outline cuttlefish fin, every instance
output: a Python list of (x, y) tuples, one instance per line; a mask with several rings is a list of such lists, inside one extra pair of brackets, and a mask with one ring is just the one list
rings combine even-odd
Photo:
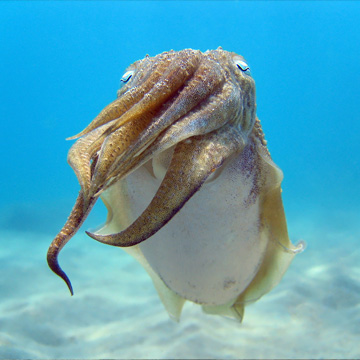
[(303, 251), (306, 244), (302, 241), (295, 245), (292, 244), (289, 238), (286, 225), (286, 221), (281, 196), (281, 188), (278, 186), (268, 192), (265, 196), (263, 204), (263, 212), (261, 218), (263, 224), (262, 237), (266, 237), (269, 239), (265, 256), (256, 276), (246, 289), (236, 300), (233, 306), (236, 309), (242, 309), (247, 304), (256, 301), (278, 284), (288, 268), (291, 262), (296, 254)]
[[(266, 252), (262, 263), (255, 277), (245, 290), (237, 298), (229, 311), (240, 314), (244, 312), (245, 305), (256, 301), (271, 290), (278, 284), (288, 268), (295, 255), (305, 249), (305, 244), (302, 240), (298, 244), (294, 245), (290, 241), (287, 229), (286, 219), (281, 194), (281, 183), (283, 179), (283, 172), (273, 163), (266, 147), (262, 143), (261, 139), (257, 139), (258, 162), (261, 164), (261, 175), (264, 180), (264, 186), (266, 189), (261, 200), (262, 207), (261, 220), (262, 226), (261, 237), (268, 239)], [(205, 312), (211, 313), (214, 309), (206, 308)]]
[[(258, 183), (261, 188), (259, 195), (259, 203), (261, 211), (260, 216), (260, 243), (267, 243), (267, 248), (261, 264), (255, 276), (244, 291), (234, 300), (230, 303), (219, 306), (205, 305), (202, 306), (204, 313), (228, 316), (237, 319), (241, 322), (244, 312), (244, 307), (248, 304), (256, 301), (278, 284), (285, 273), (295, 255), (304, 249), (304, 243), (301, 242), (294, 246), (289, 239), (286, 222), (286, 219), (281, 196), (281, 183), (283, 179), (283, 173), (273, 162), (267, 149), (264, 140), (262, 136), (254, 137), (255, 150), (257, 154), (255, 164), (257, 164), (259, 172), (258, 177)], [(261, 128), (257, 130), (260, 135)]]
[(176, 145), (171, 162), (163, 180), (157, 192), (147, 208), (144, 211), (133, 223), (124, 230), (119, 233), (107, 235), (103, 235), (86, 232), (89, 236), (100, 242), (114, 246), (127, 247), (136, 245), (144, 241), (150, 237), (163, 227), (185, 204), (200, 188), (209, 176), (218, 168), (222, 165), (224, 161), (236, 152), (242, 150), (244, 146), (244, 142), (240, 132), (229, 126), (205, 135), (193, 137), (183, 141)]
[(72, 210), (64, 226), (57, 235), (52, 242), (48, 250), (47, 257), (47, 261), (49, 266), (52, 271), (64, 280), (68, 287), (71, 295), (73, 295), (73, 291), (71, 283), (68, 277), (65, 273), (61, 268), (58, 262), (58, 256), (61, 250), (66, 244), (75, 234), (81, 226), (84, 221), (92, 208), (96, 201), (96, 198), (87, 199), (84, 195), (83, 190), (80, 190), (78, 197)]

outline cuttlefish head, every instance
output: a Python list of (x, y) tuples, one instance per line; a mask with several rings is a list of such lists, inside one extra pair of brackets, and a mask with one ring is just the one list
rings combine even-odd
[(141, 166), (165, 153), (164, 166), (158, 170), (164, 172), (160, 187), (148, 207), (130, 226), (119, 233), (108, 235), (88, 234), (98, 241), (115, 246), (132, 246), (148, 239), (170, 221), (207, 179), (233, 154), (242, 150), (255, 125), (255, 85), (248, 66), (242, 56), (220, 49), (203, 52), (190, 49), (166, 52), (154, 57), (147, 56), (131, 65), (125, 72), (121, 80), (123, 85), (119, 91), (117, 99), (102, 110), (98, 116), (82, 131), (71, 139), (79, 138), (69, 151), (68, 161), (75, 172), (81, 187), (76, 203), (66, 223), (50, 246), (47, 257), (50, 268), (58, 275), (64, 279), (72, 293), (71, 283), (58, 264), (58, 253), (80, 227), (98, 198), (103, 192)]

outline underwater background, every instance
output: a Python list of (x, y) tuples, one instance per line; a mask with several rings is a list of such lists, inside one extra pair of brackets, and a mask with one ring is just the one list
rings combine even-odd
[[(1, 145), (2, 153), (0, 187), (0, 358), (332, 358), (360, 358), (360, 118), (359, 113), (360, 95), (360, 2), (352, 1), (266, 1), (117, 1), (14, 2), (1, 1), (0, 6), (0, 75)], [(296, 257), (280, 284), (256, 303), (246, 308), (243, 323), (203, 314), (199, 306), (187, 302), (179, 324), (170, 320), (158, 297), (150, 279), (140, 265), (123, 251), (100, 244), (87, 237), (83, 231), (105, 222), (106, 212), (100, 201), (79, 232), (63, 251), (59, 260), (71, 279), (75, 290), (75, 297), (70, 297), (64, 283), (47, 268), (46, 249), (67, 218), (79, 190), (78, 182), (66, 159), (71, 142), (64, 139), (79, 132), (108, 104), (115, 99), (120, 79), (128, 65), (148, 54), (154, 56), (164, 51), (190, 48), (204, 50), (220, 47), (244, 56), (250, 65), (257, 88), (257, 111), (274, 161), (284, 171), (283, 198), (291, 241), (305, 240), (307, 249)]]

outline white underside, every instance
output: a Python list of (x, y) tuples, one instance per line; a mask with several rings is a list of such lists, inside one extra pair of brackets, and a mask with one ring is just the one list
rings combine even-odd
[[(208, 182), (191, 198), (174, 218), (152, 237), (139, 245), (140, 250), (153, 270), (164, 282), (171, 289), (183, 298), (202, 304), (211, 305), (221, 305), (233, 300), (244, 290), (254, 277), (262, 261), (268, 240), (260, 238), (259, 223), (259, 205), (257, 200), (252, 204), (244, 204), (252, 188), (253, 180), (249, 174), (242, 174), (238, 171), (239, 167), (236, 159), (223, 169), (218, 170), (222, 173), (213, 180)], [(161, 182), (163, 173), (157, 169), (159, 165), (155, 163), (155, 172), (160, 178), (156, 178), (146, 167), (142, 167), (132, 174), (126, 179), (132, 218), (130, 222), (135, 220), (148, 205), (155, 194)]]
[[(297, 250), (293, 250), (286, 233), (286, 222), (280, 235), (272, 234), (271, 225), (262, 223), (263, 204), (259, 203), (264, 196), (253, 196), (249, 202), (249, 196), (254, 190), (254, 184), (259, 185), (255, 170), (246, 165), (256, 163), (255, 154), (250, 151), (245, 155), (235, 156), (216, 172), (170, 221), (153, 236), (140, 244), (124, 249), (139, 261), (149, 273), (167, 310), (174, 318), (178, 318), (185, 299), (201, 304), (206, 312), (229, 314), (241, 321), (241, 306), (229, 311), (235, 301), (239, 301), (240, 294), (247, 293), (246, 301), (254, 301), (278, 283)], [(155, 194), (164, 176), (168, 163), (168, 158), (160, 156), (134, 172), (123, 181), (117, 183), (103, 193), (102, 198), (109, 210), (109, 219), (98, 233), (105, 234), (120, 232), (132, 223), (148, 206)], [(274, 188), (279, 188), (282, 178), (282, 173), (267, 157), (262, 168), (270, 173), (265, 177)], [(282, 209), (273, 209), (279, 212), (279, 223), (285, 220)], [(263, 184), (262, 195), (268, 186)]]

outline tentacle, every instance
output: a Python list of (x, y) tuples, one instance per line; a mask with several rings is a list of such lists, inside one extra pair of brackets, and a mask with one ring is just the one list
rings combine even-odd
[(165, 102), (179, 90), (189, 78), (193, 75), (199, 64), (201, 59), (201, 54), (199, 51), (187, 50), (182, 50), (172, 60), (160, 79), (155, 82), (150, 90), (143, 96), (141, 100), (132, 106), (119, 120), (113, 128), (108, 130), (112, 132), (118, 129), (124, 124), (141, 116), (144, 112), (155, 111), (161, 108)]
[[(138, 140), (126, 150), (122, 157), (116, 158), (108, 172), (107, 179), (116, 178), (122, 169), (128, 169), (122, 165), (127, 163), (137, 156), (140, 152), (145, 150), (155, 139), (161, 132), (173, 124), (183, 116), (210, 97), (212, 93), (224, 83), (224, 78), (218, 65), (214, 64), (210, 61), (203, 61), (199, 66), (190, 81), (188, 81), (181, 91), (162, 115), (154, 119), (146, 129), (140, 136)], [(225, 115), (219, 115), (221, 119)], [(214, 110), (207, 109), (209, 112)]]
[[(143, 152), (141, 157), (148, 160), (151, 157), (165, 150), (186, 139), (193, 136), (203, 135), (218, 129), (223, 126), (237, 116), (238, 100), (237, 89), (228, 84), (224, 84), (216, 93), (205, 101), (201, 102), (201, 106), (195, 108), (186, 115), (173, 124), (160, 134), (152, 144)], [(228, 107), (234, 110), (225, 112)]]
[[(67, 138), (66, 140), (73, 140), (78, 138), (87, 134), (98, 127), (110, 121), (120, 117), (124, 113), (126, 112), (128, 107), (133, 104), (129, 101), (131, 100), (126, 101), (122, 98), (118, 98), (104, 108), (99, 114), (84, 130), (77, 134), (73, 136)], [(130, 91), (128, 96), (130, 97)]]
[[(112, 177), (113, 172), (118, 170), (118, 164), (126, 149), (131, 148), (130, 143), (136, 147), (140, 148), (148, 144), (138, 141), (133, 141), (142, 133), (147, 132), (150, 125), (150, 121), (154, 119), (157, 111), (169, 97), (174, 96), (186, 80), (194, 73), (199, 61), (198, 57), (183, 58), (184, 54), (179, 52), (178, 57), (183, 60), (180, 67), (177, 63), (173, 64), (168, 69), (157, 84), (151, 90), (139, 103), (135, 105), (120, 119), (116, 125), (108, 129), (109, 134), (101, 150), (99, 157), (98, 164), (95, 169), (95, 177), (93, 180), (90, 193), (94, 194), (101, 190), (106, 178)], [(197, 70), (193, 78), (185, 87), (184, 91), (189, 91), (190, 95), (185, 105), (184, 99), (188, 94), (179, 96), (174, 100), (166, 113), (168, 118), (172, 118), (174, 121), (193, 106), (201, 101), (220, 81), (219, 71), (216, 73), (209, 64), (201, 66), (200, 76)], [(207, 83), (205, 92), (201, 85), (203, 74), (208, 70), (207, 76), (211, 79)], [(118, 144), (122, 142), (124, 146), (114, 146), (115, 142)], [(176, 111), (172, 110), (174, 104), (176, 104)], [(120, 128), (114, 131), (120, 124)], [(155, 133), (152, 138), (159, 134)], [(165, 117), (159, 116), (162, 120)]]
[[(126, 86), (122, 89), (119, 92), (120, 97), (104, 108), (94, 120), (81, 132), (74, 136), (67, 138), (67, 140), (75, 139), (84, 135), (96, 128), (114, 119), (118, 119), (130, 109), (135, 104), (143, 98), (157, 82), (171, 62), (174, 56), (174, 52), (168, 52), (163, 54), (156, 60), (151, 58), (150, 62), (155, 66), (146, 66), (142, 68), (140, 76), (138, 76), (139, 85), (132, 86), (130, 89)], [(118, 127), (125, 122), (127, 118), (121, 122), (119, 121)]]
[(139, 216), (137, 220), (126, 229), (118, 234), (104, 235), (95, 234), (87, 232), (88, 235), (100, 242), (111, 245), (125, 247), (136, 245), (144, 241), (161, 229), (184, 205), (200, 188), (207, 178), (230, 156), (237, 151), (241, 151), (245, 145), (240, 133), (231, 128), (227, 127), (206, 135), (192, 138), (182, 142), (177, 145), (168, 170), (155, 196), (145, 211)]
[(69, 279), (65, 273), (61, 268), (58, 262), (58, 256), (60, 252), (69, 240), (73, 237), (80, 227), (86, 218), (96, 201), (96, 198), (88, 199), (85, 198), (81, 189), (78, 196), (78, 197), (74, 206), (64, 226), (57, 235), (52, 242), (48, 250), (47, 257), (47, 261), (49, 266), (52, 271), (64, 280), (68, 287), (70, 291), (71, 295), (73, 295), (73, 291), (71, 283)]
[[(200, 108), (195, 108), (186, 115), (173, 124), (160, 134), (152, 144), (147, 149), (137, 156), (132, 158), (127, 162), (122, 163), (107, 179), (107, 184), (103, 186), (102, 190), (104, 191), (122, 178), (128, 175), (153, 157), (182, 141), (190, 137), (205, 134), (216, 130), (227, 123), (232, 117), (236, 118), (239, 106), (237, 106), (238, 98), (237, 89), (228, 84), (224, 84), (213, 96), (209, 97), (206, 101), (202, 102)], [(229, 105), (233, 111), (227, 112), (224, 111)]]
[(101, 149), (93, 172), (90, 191), (90, 194), (93, 195), (101, 189), (106, 179), (109, 169), (112, 165), (115, 159), (119, 157), (131, 144), (135, 142), (141, 132), (144, 131), (149, 124), (153, 117), (152, 112), (144, 114), (141, 118), (135, 119), (137, 120), (125, 124), (114, 132), (107, 136), (101, 147)]
[(99, 151), (104, 140), (105, 139), (101, 136), (107, 128), (108, 128), (112, 125), (114, 121), (113, 121), (93, 130), (80, 139), (76, 141), (74, 145), (70, 149), (68, 153), (68, 162), (74, 171), (77, 177), (81, 187), (85, 196), (87, 196), (90, 188), (91, 178), (91, 170), (90, 161), (94, 158), (95, 154)]

